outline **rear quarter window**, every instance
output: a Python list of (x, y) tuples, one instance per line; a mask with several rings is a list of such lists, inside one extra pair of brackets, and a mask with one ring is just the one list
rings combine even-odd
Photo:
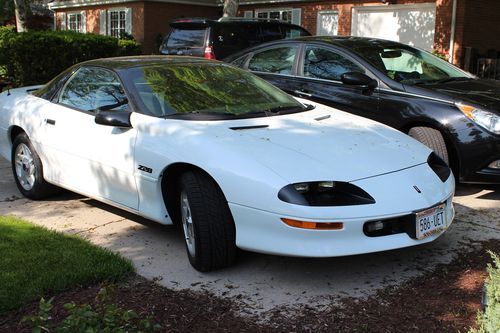
[(171, 32), (168, 38), (167, 43), (167, 47), (204, 47), (205, 38), (207, 33), (207, 28), (200, 29), (174, 28)]

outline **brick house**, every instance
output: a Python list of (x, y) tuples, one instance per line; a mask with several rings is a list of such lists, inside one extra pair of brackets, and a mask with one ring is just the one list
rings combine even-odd
[(221, 15), (221, 7), (213, 0), (145, 0), (141, 1), (129, 0), (57, 0), (49, 4), (49, 8), (55, 12), (55, 27), (59, 30), (71, 30), (118, 37), (126, 35), (130, 35), (143, 45), (143, 53), (148, 54), (158, 52), (158, 41), (169, 31), (169, 22), (176, 18), (188, 16), (205, 17), (215, 17)]
[[(314, 34), (368, 36), (397, 40), (431, 50), (449, 53), (453, 62), (462, 67), (464, 63), (464, 48), (473, 47), (484, 54), (490, 49), (500, 50), (500, 39), (495, 37), (500, 35), (500, 7), (496, 0), (315, 0), (311, 1), (297, 0), (240, 0), (238, 16), (262, 18), (279, 19), (301, 25)], [(130, 34), (143, 45), (145, 53), (156, 52), (158, 35), (164, 36), (168, 29), (168, 24), (172, 19), (182, 17), (214, 17), (222, 15), (222, 0), (56, 0), (49, 5), (56, 13), (55, 26), (59, 29), (67, 29), (118, 36), (124, 33)]]

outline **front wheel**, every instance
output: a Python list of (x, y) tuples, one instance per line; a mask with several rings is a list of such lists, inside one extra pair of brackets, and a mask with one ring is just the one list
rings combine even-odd
[(197, 270), (204, 272), (227, 267), (234, 262), (236, 253), (235, 236), (235, 225), (225, 197), (215, 181), (202, 172), (185, 172), (180, 179), (180, 194), (179, 198), (180, 208), (180, 214), (185, 240), (186, 248), (190, 263)]
[(43, 177), (43, 168), (42, 163), (31, 142), (25, 133), (20, 133), (15, 139), (13, 143), (11, 159), (13, 175), (17, 186), (20, 192), (26, 197), (30, 199), (37, 200), (42, 199), (51, 195), (55, 192), (55, 187), (46, 182)]

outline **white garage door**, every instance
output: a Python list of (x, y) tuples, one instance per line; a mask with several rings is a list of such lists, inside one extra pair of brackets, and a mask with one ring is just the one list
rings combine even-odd
[(376, 6), (354, 7), (352, 13), (352, 21), (351, 32), (352, 36), (372, 37), (392, 40), (423, 48), (427, 50), (432, 50), (435, 28), (435, 15), (436, 9), (435, 4), (429, 3), (424, 4)]

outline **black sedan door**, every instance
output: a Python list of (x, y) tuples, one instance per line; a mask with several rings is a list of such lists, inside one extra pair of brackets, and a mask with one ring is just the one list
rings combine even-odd
[(297, 96), (302, 97), (365, 117), (373, 119), (376, 118), (379, 108), (379, 98), (378, 89), (370, 89), (365, 86), (344, 84), (341, 79), (341, 75), (345, 73), (354, 72), (362, 73), (374, 78), (376, 78), (357, 62), (346, 55), (334, 49), (315, 44), (305, 44), (298, 65), (297, 77), (295, 83), (292, 93)]

